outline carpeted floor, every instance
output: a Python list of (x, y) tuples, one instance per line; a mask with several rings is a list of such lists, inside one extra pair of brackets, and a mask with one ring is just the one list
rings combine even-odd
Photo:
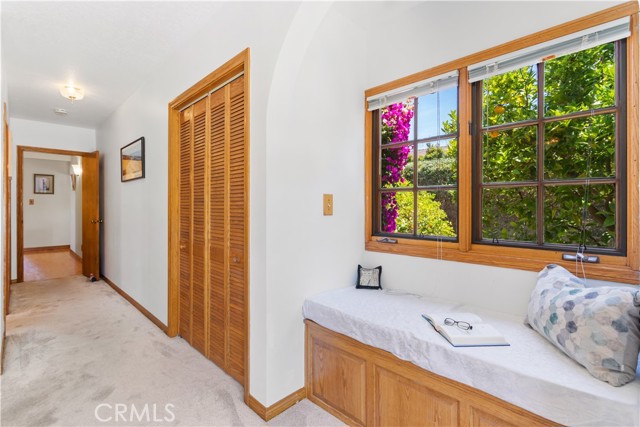
[(7, 319), (7, 338), (4, 373), (1, 378), (1, 426), (122, 426), (127, 425), (232, 426), (339, 426), (341, 422), (307, 400), (302, 401), (277, 417), (266, 423), (244, 404), (242, 387), (180, 338), (169, 338), (126, 301), (103, 282), (90, 283), (82, 276), (12, 285), (11, 313)]

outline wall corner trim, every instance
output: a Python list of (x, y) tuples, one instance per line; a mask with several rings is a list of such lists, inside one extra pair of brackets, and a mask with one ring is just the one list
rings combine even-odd
[(108, 278), (103, 275), (99, 276), (114, 290), (119, 294), (132, 305), (137, 309), (153, 323), (164, 332), (167, 333), (167, 326), (156, 317), (139, 303), (124, 291)]
[(245, 402), (250, 408), (264, 420), (268, 421), (278, 415), (307, 397), (306, 388), (302, 388), (297, 390), (267, 408), (250, 394), (248, 396)]

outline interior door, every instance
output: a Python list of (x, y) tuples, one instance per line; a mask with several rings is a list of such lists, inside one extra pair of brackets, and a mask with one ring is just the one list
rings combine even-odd
[(86, 156), (82, 156), (82, 256), (82, 260), (83, 264), (82, 269), (83, 274), (88, 277), (92, 274), (99, 279), (100, 275), (100, 225), (102, 221), (99, 216), (99, 152), (97, 151)]

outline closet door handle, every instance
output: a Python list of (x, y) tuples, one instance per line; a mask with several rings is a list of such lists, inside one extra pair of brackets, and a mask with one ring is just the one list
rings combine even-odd
[(180, 249), (182, 250), (186, 249), (186, 244), (180, 244)]
[(237, 264), (238, 262), (239, 264), (239, 258), (236, 256), (234, 256), (232, 260), (233, 260), (233, 262)]

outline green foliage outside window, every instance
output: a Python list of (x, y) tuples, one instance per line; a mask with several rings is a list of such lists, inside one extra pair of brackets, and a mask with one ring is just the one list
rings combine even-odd
[[(587, 50), (544, 62), (544, 100), (538, 100), (538, 67), (532, 66), (489, 78), (482, 82), (482, 114), (483, 130), (479, 141), (482, 145), (482, 183), (494, 183), (499, 186), (482, 189), (482, 238), (487, 239), (499, 239), (536, 243), (537, 230), (536, 217), (537, 191), (539, 168), (543, 168), (544, 192), (544, 243), (575, 245), (582, 243), (592, 247), (616, 248), (616, 184), (591, 182), (587, 191), (586, 179), (616, 178), (616, 112), (599, 111), (611, 107), (615, 107), (615, 73), (614, 44), (610, 43)], [(545, 120), (544, 135), (538, 135), (539, 129), (537, 123), (494, 130), (490, 127), (534, 120), (538, 117), (539, 101), (543, 101), (544, 118), (562, 117), (568, 114), (594, 110), (591, 114), (577, 118), (564, 117), (560, 120)], [(543, 165), (538, 162), (538, 149), (544, 149)], [(499, 183), (523, 183), (515, 187), (500, 187)], [(559, 182), (568, 179), (583, 179), (578, 183)]]

